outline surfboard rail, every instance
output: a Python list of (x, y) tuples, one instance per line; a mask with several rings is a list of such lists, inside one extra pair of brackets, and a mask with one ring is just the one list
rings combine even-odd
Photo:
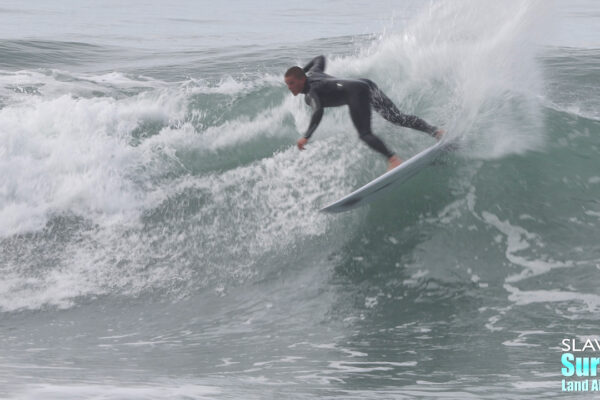
[(404, 162), (399, 166), (387, 172), (338, 200), (320, 209), (321, 212), (332, 213), (344, 212), (371, 202), (393, 185), (399, 184), (409, 179), (416, 174), (429, 165), (441, 154), (452, 148), (453, 144), (444, 138), (444, 139), (418, 153)]

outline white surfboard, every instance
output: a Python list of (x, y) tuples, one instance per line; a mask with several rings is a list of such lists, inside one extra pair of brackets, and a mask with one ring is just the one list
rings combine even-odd
[(400, 184), (416, 174), (429, 165), (440, 155), (455, 147), (452, 142), (444, 138), (443, 140), (417, 154), (404, 162), (399, 166), (387, 172), (346, 196), (336, 201), (321, 209), (320, 212), (336, 213), (346, 211), (367, 204), (389, 189), (393, 186)]

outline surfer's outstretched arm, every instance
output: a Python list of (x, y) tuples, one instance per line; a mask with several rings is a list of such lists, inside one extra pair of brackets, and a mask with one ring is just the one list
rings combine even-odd
[(313, 111), (313, 112), (309, 126), (306, 132), (303, 137), (298, 140), (297, 145), (300, 150), (304, 150), (304, 146), (312, 135), (320, 123), (324, 112), (322, 105), (316, 93), (310, 93), (306, 95), (309, 100), (309, 103)]
[(325, 57), (322, 55), (320, 55), (311, 60), (307, 65), (303, 67), (304, 72), (314, 71), (315, 72), (324, 72), (325, 67), (326, 63)]
[(314, 93), (310, 93), (306, 95), (309, 97), (309, 103), (313, 111), (313, 112), (309, 126), (306, 132), (303, 136), (304, 138), (309, 139), (317, 128), (321, 121), (323, 114), (324, 110), (322, 106), (318, 96)]

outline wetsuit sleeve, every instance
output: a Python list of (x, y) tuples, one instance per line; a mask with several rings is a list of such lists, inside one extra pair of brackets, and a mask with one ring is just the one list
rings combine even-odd
[(324, 110), (318, 97), (313, 91), (313, 93), (309, 92), (308, 96), (309, 96), (310, 105), (313, 111), (313, 112), (309, 126), (306, 132), (303, 136), (307, 139), (309, 139), (320, 123), (323, 115)]
[(324, 72), (326, 64), (325, 57), (322, 55), (316, 57), (307, 64), (303, 69), (305, 73), (310, 71), (317, 72)]

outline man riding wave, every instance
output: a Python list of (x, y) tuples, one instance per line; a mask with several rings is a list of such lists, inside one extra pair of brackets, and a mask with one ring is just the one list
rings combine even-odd
[(418, 117), (401, 113), (391, 100), (381, 91), (375, 83), (367, 79), (340, 79), (324, 73), (325, 65), (325, 56), (317, 56), (303, 68), (296, 66), (290, 68), (286, 71), (284, 79), (287, 86), (294, 96), (303, 93), (307, 104), (312, 107), (312, 115), (309, 126), (303, 137), (298, 140), (297, 145), (301, 151), (304, 147), (322, 119), (324, 108), (348, 105), (352, 121), (358, 132), (360, 137), (367, 145), (387, 158), (389, 170), (398, 166), (403, 162), (371, 131), (371, 108), (378, 112), (383, 118), (397, 125), (423, 131), (440, 141), (444, 131), (427, 123)]

